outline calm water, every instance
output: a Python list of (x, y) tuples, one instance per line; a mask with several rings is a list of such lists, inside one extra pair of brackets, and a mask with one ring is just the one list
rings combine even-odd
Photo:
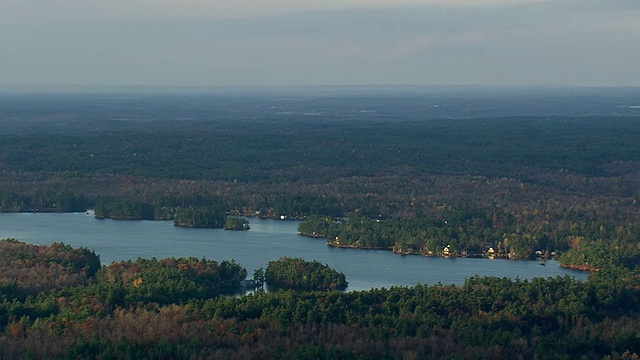
[(287, 256), (315, 260), (328, 265), (345, 274), (349, 283), (349, 290), (359, 290), (386, 287), (397, 285), (412, 286), (419, 283), (426, 284), (462, 284), (466, 278), (476, 275), (529, 279), (535, 277), (551, 277), (569, 275), (581, 280), (586, 279), (587, 273), (563, 269), (554, 261), (548, 261), (546, 266), (541, 266), (538, 262), (457, 258), (453, 259), (416, 256), (400, 256), (387, 251), (340, 249), (326, 246), (324, 239), (315, 239), (297, 235), (297, 222), (249, 218), (251, 230), (243, 232), (227, 231), (216, 229), (194, 229), (174, 227), (171, 221), (130, 221), (100, 220), (82, 213), (50, 214), (0, 214), (0, 238), (15, 238), (29, 243), (47, 245), (56, 242), (63, 242), (74, 247), (84, 247), (94, 250), (100, 257), (103, 264), (108, 264), (114, 261), (142, 258), (187, 257), (191, 256), (217, 260), (234, 259), (248, 270), (249, 277), (257, 267), (266, 267), (268, 261)]

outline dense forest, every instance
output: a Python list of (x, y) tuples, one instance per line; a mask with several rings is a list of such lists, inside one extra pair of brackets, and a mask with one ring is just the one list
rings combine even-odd
[[(28, 245), (12, 240), (1, 241), (1, 274), (10, 274), (18, 280), (0, 278), (0, 356), (7, 358), (218, 358), (232, 359), (263, 358), (365, 359), (398, 358), (432, 359), (475, 358), (633, 359), (640, 353), (640, 275), (637, 268), (610, 265), (591, 275), (585, 283), (567, 277), (526, 280), (475, 277), (467, 280), (464, 285), (422, 285), (354, 292), (322, 291), (295, 292), (291, 291), (257, 292), (241, 297), (220, 295), (246, 277), (246, 271), (232, 260), (219, 262), (203, 259), (153, 259), (114, 263), (95, 270), (96, 254), (59, 244), (48, 247)], [(31, 275), (34, 271), (54, 281), (44, 283)], [(51, 264), (64, 264), (68, 275), (60, 277), (60, 268)], [(32, 259), (26, 266), (15, 267), (18, 259)]]
[(4, 295), (9, 295), (23, 299), (28, 296), (34, 296), (42, 292), (57, 290), (70, 286), (82, 285), (95, 276), (101, 265), (98, 255), (86, 249), (74, 249), (70, 246), (62, 243), (54, 243), (51, 247), (43, 246), (29, 245), (14, 239), (0, 240), (0, 282)]
[[(581, 89), (574, 95), (548, 89), (536, 95), (506, 92), (468, 93), (463, 92), (360, 95), (261, 95), (253, 97), (191, 94), (0, 95), (0, 212), (59, 212), (95, 210), (96, 218), (170, 220), (177, 226), (245, 229), (244, 216), (306, 220), (299, 231), (331, 246), (373, 249), (428, 256), (480, 256), (517, 259), (558, 257), (561, 265), (591, 271), (586, 283), (567, 278), (529, 280), (471, 278), (462, 286), (435, 285), (341, 293), (336, 291), (261, 291), (242, 297), (223, 296), (248, 275), (238, 263), (203, 259), (144, 259), (100, 267), (98, 255), (62, 244), (38, 248), (14, 240), (0, 241), (0, 357), (65, 358), (503, 358), (637, 358), (640, 353), (640, 267), (640, 114), (631, 106), (640, 94), (636, 89)], [(253, 276), (258, 279), (294, 271), (276, 267)], [(297, 266), (303, 272), (312, 271), (303, 262)]]
[[(226, 215), (235, 215), (305, 219), (310, 215), (362, 219), (353, 234), (341, 228), (341, 243), (352, 247), (388, 248), (400, 253), (439, 254), (449, 245), (455, 253), (479, 254), (492, 247), (499, 257), (534, 258), (536, 253), (580, 251), (584, 244), (615, 239), (633, 252), (639, 222), (640, 123), (637, 118), (616, 116), (584, 117), (518, 117), (420, 121), (415, 119), (352, 119), (347, 122), (329, 118), (317, 123), (276, 120), (257, 122), (242, 130), (222, 123), (204, 124), (202, 131), (177, 130), (169, 134), (159, 129), (98, 132), (0, 134), (0, 211), (80, 211), (95, 207), (97, 218), (173, 220), (176, 225), (194, 227), (224, 227)], [(384, 232), (363, 236), (364, 227), (385, 227)], [(581, 268), (578, 255), (563, 258)], [(385, 222), (370, 225), (365, 219)]]

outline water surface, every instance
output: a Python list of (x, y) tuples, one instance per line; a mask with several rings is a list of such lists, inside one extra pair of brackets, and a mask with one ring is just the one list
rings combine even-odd
[(448, 258), (396, 255), (389, 251), (346, 249), (327, 247), (324, 240), (300, 236), (297, 232), (298, 222), (249, 218), (251, 230), (239, 232), (216, 229), (196, 229), (175, 227), (170, 221), (142, 221), (100, 220), (82, 213), (53, 214), (49, 213), (13, 213), (0, 215), (0, 238), (14, 238), (30, 243), (44, 245), (60, 242), (93, 250), (99, 255), (103, 264), (124, 260), (134, 260), (138, 258), (197, 257), (218, 260), (233, 259), (246, 268), (250, 277), (255, 268), (266, 267), (269, 260), (276, 260), (282, 256), (299, 257), (309, 260), (316, 260), (344, 273), (349, 283), (349, 290), (360, 290), (396, 286), (412, 286), (418, 284), (462, 284), (466, 278), (477, 275), (529, 279), (536, 277), (551, 277), (569, 275), (580, 280), (586, 279), (587, 273), (560, 268), (556, 261), (548, 261), (544, 267), (535, 261), (517, 261), (462, 258)]

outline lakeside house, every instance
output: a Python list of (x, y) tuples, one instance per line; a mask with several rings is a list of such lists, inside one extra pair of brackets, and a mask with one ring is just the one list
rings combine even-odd
[(489, 246), (486, 250), (484, 254), (487, 257), (491, 259), (495, 258), (496, 253), (495, 249), (491, 246)]

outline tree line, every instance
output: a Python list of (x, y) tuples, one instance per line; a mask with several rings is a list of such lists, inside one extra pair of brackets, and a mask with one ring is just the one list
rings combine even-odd
[[(542, 358), (629, 359), (639, 355), (640, 274), (637, 266), (631, 268), (610, 264), (593, 273), (584, 283), (567, 277), (528, 280), (481, 277), (470, 278), (461, 286), (437, 284), (350, 292), (328, 291), (260, 291), (244, 296), (223, 296), (223, 290), (245, 276), (246, 272), (234, 262), (190, 258), (186, 259), (141, 259), (111, 264), (84, 278), (81, 283), (53, 284), (34, 295), (20, 296), (15, 293), (28, 282), (9, 283), (0, 280), (0, 350), (5, 358), (35, 357), (76, 358), (276, 358), (402, 358), (435, 359), (466, 358)], [(39, 269), (53, 258), (64, 257), (76, 250), (61, 245), (43, 249), (32, 245), (15, 248), (16, 241), (0, 242), (12, 248), (10, 257), (26, 257), (52, 250), (53, 256), (37, 258), (30, 266)], [(295, 259), (283, 259), (297, 264)]]
[(427, 256), (457, 256), (528, 259), (558, 257), (562, 265), (585, 270), (595, 270), (609, 263), (627, 266), (638, 263), (639, 255), (637, 240), (640, 236), (640, 226), (633, 224), (623, 227), (602, 219), (585, 217), (557, 227), (543, 226), (537, 221), (525, 223), (512, 216), (499, 216), (495, 213), (454, 209), (439, 219), (372, 219), (360, 216), (356, 212), (353, 217), (337, 219), (320, 216), (312, 217), (299, 225), (300, 234), (325, 239), (330, 246), (370, 249), (386, 249), (402, 255), (415, 254)]
[(388, 249), (404, 254), (441, 255), (447, 246), (450, 252), (473, 254), (493, 248), (499, 256), (525, 258), (558, 251), (563, 265), (593, 271), (585, 283), (566, 278), (523, 280), (472, 278), (462, 286), (435, 285), (353, 292), (261, 292), (238, 298), (219, 295), (247, 275), (238, 264), (200, 259), (145, 259), (99, 267), (96, 255), (61, 244), (36, 251), (12, 241), (1, 243), (4, 268), (0, 282), (0, 357), (139, 358), (145, 357), (260, 358), (453, 358), (631, 358), (640, 352), (638, 340), (638, 273), (640, 125), (636, 118), (610, 117), (519, 117), (421, 121), (417, 120), (289, 121), (278, 120), (258, 122), (239, 132), (238, 127), (124, 132), (2, 134), (0, 138), (0, 211), (82, 211), (93, 207), (100, 218), (172, 220), (187, 226), (224, 226), (224, 214), (309, 219), (300, 231), (311, 236), (326, 237), (331, 245)]

